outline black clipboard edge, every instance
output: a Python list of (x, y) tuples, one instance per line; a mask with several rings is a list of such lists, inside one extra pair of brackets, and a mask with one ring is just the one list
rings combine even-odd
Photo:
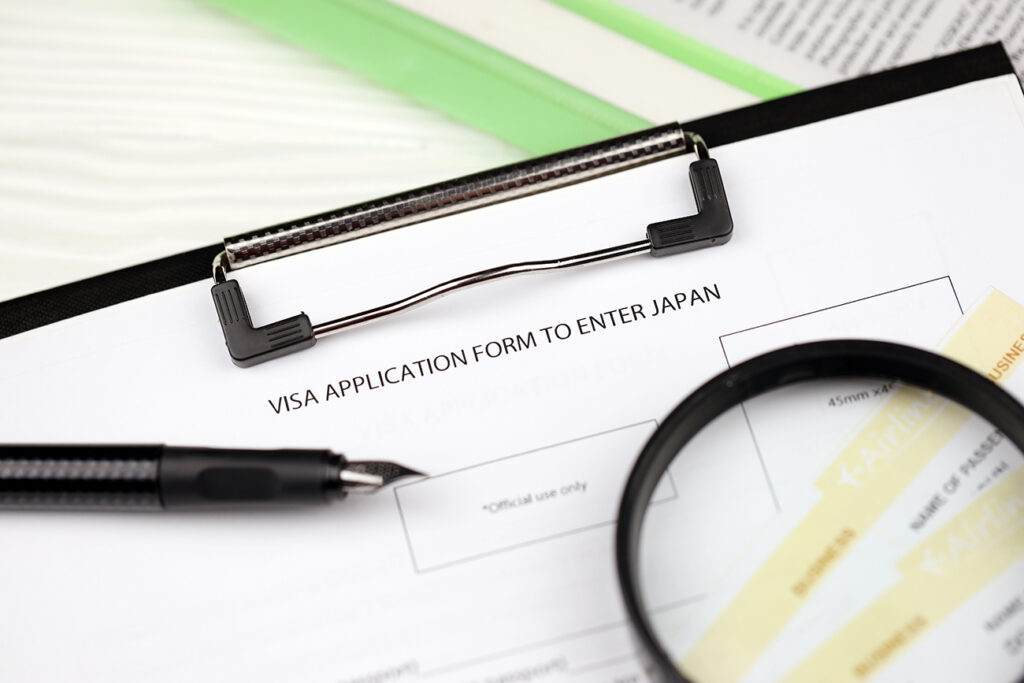
[(223, 248), (220, 243), (162, 258), (23, 296), (0, 303), (0, 339), (103, 308), (209, 278), (212, 286), (212, 261)]
[[(685, 129), (699, 131), (711, 148), (772, 133), (993, 77), (1015, 73), (1013, 66), (1002, 45), (997, 43), (834, 84), (685, 123)], [(209, 278), (213, 259), (223, 248), (216, 244), (148, 262), (23, 296), (0, 303), (0, 339), (103, 308)]]
[(825, 86), (775, 100), (730, 111), (685, 123), (685, 129), (700, 132), (710, 148), (789, 129), (978, 81), (1015, 72), (1013, 64), (1001, 43), (994, 43), (972, 49)]

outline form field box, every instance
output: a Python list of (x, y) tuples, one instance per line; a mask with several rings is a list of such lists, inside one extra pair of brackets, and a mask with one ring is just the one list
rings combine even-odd
[[(657, 426), (652, 420), (476, 465), (395, 488), (395, 493), (416, 571), (429, 570), (596, 527), (614, 523), (625, 482), (640, 451)], [(652, 503), (674, 498), (675, 491), (670, 479), (656, 491)]]
[[(862, 419), (889, 396), (881, 390), (888, 383), (885, 379), (847, 377), (796, 384), (744, 402), (743, 413), (776, 500), (783, 507), (805, 499), (814, 488), (817, 477)], [(962, 309), (950, 278), (942, 277), (760, 325), (721, 337), (721, 345), (730, 366), (771, 350), (805, 342), (829, 339), (872, 339), (898, 343), (925, 349), (935, 349), (962, 317)]]
[(895, 342), (927, 349), (935, 348), (941, 339), (958, 321), (963, 312), (950, 278), (943, 277), (915, 284), (764, 324), (721, 336), (721, 344), (730, 366), (771, 350), (806, 342), (828, 339), (870, 339)]

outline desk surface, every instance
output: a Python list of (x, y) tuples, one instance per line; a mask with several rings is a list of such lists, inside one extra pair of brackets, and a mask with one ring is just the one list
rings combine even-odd
[(0, 300), (219, 241), (223, 236), (522, 158), (522, 152), (227, 16), (200, 0), (17, 0), (0, 5), (0, 240)]

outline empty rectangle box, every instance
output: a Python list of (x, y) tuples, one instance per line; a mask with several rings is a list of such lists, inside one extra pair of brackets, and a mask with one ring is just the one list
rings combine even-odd
[[(614, 523), (623, 488), (639, 452), (658, 425), (652, 420), (476, 465), (398, 487), (395, 492), (416, 570), (424, 571), (593, 528)], [(671, 481), (657, 490), (651, 502), (659, 502), (676, 496)]]

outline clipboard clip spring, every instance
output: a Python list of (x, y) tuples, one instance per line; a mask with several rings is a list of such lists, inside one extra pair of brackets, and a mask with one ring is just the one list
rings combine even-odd
[[(225, 239), (225, 250), (214, 259), (212, 294), (229, 354), (237, 366), (248, 367), (313, 346), (317, 339), (422, 305), (428, 301), (465, 288), (514, 275), (572, 268), (643, 253), (665, 256), (723, 244), (731, 239), (733, 222), (719, 168), (701, 137), (674, 123), (369, 202)], [(396, 301), (314, 325), (305, 313), (259, 327), (254, 326), (239, 282), (226, 276), (233, 269), (439, 217), (563, 186), (685, 153), (693, 153), (698, 158), (691, 163), (688, 171), (698, 213), (647, 225), (647, 238), (599, 250), (559, 258), (511, 263), (453, 278)]]

